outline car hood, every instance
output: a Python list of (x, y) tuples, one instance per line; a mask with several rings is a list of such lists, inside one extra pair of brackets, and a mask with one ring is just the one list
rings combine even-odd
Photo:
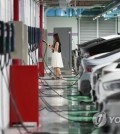
[(120, 63), (113, 63), (103, 68), (103, 71), (120, 71), (120, 68), (117, 68), (117, 65)]

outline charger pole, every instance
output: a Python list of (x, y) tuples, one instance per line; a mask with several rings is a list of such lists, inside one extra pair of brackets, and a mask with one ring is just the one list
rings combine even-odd
[[(42, 39), (41, 39), (39, 47), (39, 56), (38, 54), (39, 60), (38, 66), (39, 70), (39, 76), (42, 76), (43, 78), (44, 74), (44, 68), (43, 55), (43, 44)], [(40, 38), (43, 38), (44, 34), (43, 24), (44, 20), (43, 22), (44, 18), (43, 20), (44, 14), (44, 9), (43, 5), (40, 5), (40, 18), (39, 16), (40, 20), (40, 29), (42, 32), (42, 37)]]
[[(40, 28), (42, 32), (42, 37), (43, 35), (43, 5), (40, 5), (40, 18), (39, 16), (40, 20)], [(39, 58), (42, 58), (43, 56), (43, 44), (42, 40), (41, 40), (39, 48)]]
[[(13, 17), (14, 21), (19, 21), (19, 0), (14, 0), (13, 3), (14, 3), (13, 8), (14, 8), (13, 11)], [(12, 59), (12, 63), (16, 64), (22, 61), (19, 59)]]
[(14, 13), (14, 21), (19, 21), (19, 0), (14, 0), (14, 11), (13, 9)]

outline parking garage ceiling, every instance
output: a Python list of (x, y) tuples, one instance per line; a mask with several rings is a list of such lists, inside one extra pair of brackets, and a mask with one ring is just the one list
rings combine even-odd
[(64, 4), (66, 2), (68, 6), (72, 6), (75, 7), (73, 6), (82, 7), (86, 6), (84, 7), (89, 6), (106, 6), (112, 2), (116, 1), (114, 0), (36, 0), (37, 3), (50, 7), (58, 7), (61, 5), (59, 4), (63, 2)]
[[(67, 15), (65, 13), (64, 16), (71, 16), (69, 15), (72, 14), (72, 16), (80, 16), (78, 15), (87, 16), (92, 16), (96, 17), (100, 15), (101, 16), (113, 17), (118, 16), (116, 15), (120, 14), (120, 0), (35, 0), (37, 4), (42, 5), (46, 8), (44, 9), (50, 9), (48, 13), (48, 17), (50, 15), (51, 17), (51, 12), (57, 16), (56, 14), (59, 13), (57, 12), (62, 12), (61, 15), (62, 14), (64, 13), (61, 10), (61, 9), (66, 10), (67, 10), (68, 15), (67, 13)], [(77, 14), (74, 13), (77, 12)], [(72, 8), (73, 10), (70, 9)], [(54, 12), (56, 13), (53, 13)]]

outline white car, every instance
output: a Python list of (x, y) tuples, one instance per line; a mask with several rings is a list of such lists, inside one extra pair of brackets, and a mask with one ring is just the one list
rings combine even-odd
[(95, 102), (97, 98), (96, 97), (95, 84), (96, 86), (97, 81), (99, 78), (104, 76), (108, 74), (116, 71), (120, 71), (120, 59), (112, 63), (110, 62), (111, 63), (107, 63), (100, 65), (99, 65), (93, 68), (90, 79), (91, 85), (91, 94), (93, 98), (93, 99)]
[[(120, 120), (120, 70), (118, 71), (116, 71), (113, 69), (115, 72), (110, 73), (106, 74), (102, 77), (99, 80), (96, 85), (97, 101), (99, 105), (98, 104), (100, 113), (101, 111), (105, 113), (106, 113), (107, 121), (107, 126), (109, 126), (111, 134), (113, 134), (117, 131), (116, 130), (119, 132), (120, 131), (118, 131), (120, 127), (120, 123), (116, 123), (117, 121), (118, 117)], [(114, 121), (113, 120), (110, 124), (110, 118), (114, 118)], [(120, 65), (119, 62), (117, 67), (120, 68)], [(120, 133), (115, 133), (118, 134)], [(114, 122), (115, 120), (116, 122)]]
[[(112, 46), (112, 49), (110, 50), (116, 50), (114, 48), (118, 49), (114, 46), (116, 45), (113, 46), (113, 43), (117, 45), (119, 49), (119, 45), (116, 44), (120, 43), (120, 35), (110, 35), (108, 36), (98, 38), (85, 42), (82, 44), (78, 45), (78, 49), (81, 53), (82, 58), (83, 57), (86, 57), (94, 55), (101, 53), (108, 52), (106, 48), (106, 46), (109, 47), (107, 46)], [(99, 47), (95, 49), (93, 49), (92, 53), (90, 49), (88, 50), (87, 48), (98, 46), (98, 45), (102, 47), (99, 48)], [(102, 52), (98, 52), (101, 51), (102, 50)], [(97, 49), (97, 54), (96, 52)], [(103, 47), (103, 51), (102, 49)]]
[(105, 67), (106, 66), (112, 63), (110, 62), (108, 63), (102, 64), (94, 67), (92, 70), (92, 72), (90, 76), (91, 90), (91, 95), (93, 99), (93, 101), (96, 101), (96, 95), (95, 90), (95, 86), (97, 82), (97, 80), (101, 77), (102, 73), (102, 71)]
[(87, 57), (98, 54), (112, 51), (120, 48), (120, 35), (112, 35), (110, 36), (104, 37), (96, 39), (92, 41), (85, 43), (84, 43), (79, 46), (81, 48), (79, 48), (81, 52), (81, 56), (84, 57), (88, 56)]
[(83, 58), (82, 61), (83, 72), (80, 80), (79, 81), (79, 86), (78, 84), (79, 90), (83, 95), (90, 95), (91, 86), (90, 83), (90, 76), (92, 72), (92, 69), (96, 66), (108, 63), (111, 63), (119, 59), (120, 59), (120, 49), (115, 50), (113, 51), (98, 57), (94, 58), (95, 59), (87, 58)]
[(120, 91), (120, 70), (118, 71), (116, 71), (105, 75), (98, 80), (96, 84), (95, 89), (96, 93), (97, 101), (99, 104), (103, 103), (106, 99), (108, 97), (112, 95), (112, 94), (119, 93)]
[(115, 71), (119, 71), (120, 69), (119, 65), (120, 67), (120, 58), (119, 60), (115, 60), (117, 61), (110, 63), (112, 62), (108, 63), (102, 64), (94, 67), (92, 70), (92, 72), (90, 76), (91, 90), (91, 94), (93, 98), (94, 102), (96, 98), (95, 91), (95, 87), (96, 83), (99, 78), (104, 76), (105, 75), (109, 73), (111, 73)]

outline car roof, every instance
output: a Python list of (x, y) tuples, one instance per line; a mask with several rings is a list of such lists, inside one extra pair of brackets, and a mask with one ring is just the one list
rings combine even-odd
[(95, 44), (92, 45), (92, 44), (89, 46), (87, 46), (83, 48), (81, 48), (81, 51), (83, 51), (87, 52), (91, 55), (99, 54), (100, 53), (111, 52), (112, 51), (120, 48), (120, 37), (116, 37), (118, 38), (108, 39), (110, 40), (105, 40), (99, 43)]
[(119, 63), (114, 62), (109, 65), (103, 68), (103, 71), (116, 71), (120, 70), (120, 68), (117, 68), (117, 67)]
[(109, 36), (101, 37), (102, 38), (106, 40), (114, 38), (120, 37), (120, 35), (107, 35)]
[(83, 43), (82, 44), (78, 44), (78, 47), (83, 47), (83, 48), (87, 46), (90, 46), (94, 44), (99, 43), (106, 40), (113, 39), (119, 37), (120, 37), (120, 35), (116, 35), (118, 34), (114, 35), (110, 35), (102, 37), (97, 38)]
[(87, 49), (94, 47), (95, 47), (104, 43), (111, 42), (109, 41), (119, 40), (120, 39), (120, 35), (119, 37), (112, 38), (105, 40), (104, 40), (101, 42), (95, 43), (85, 47), (83, 47), (83, 49), (86, 48), (85, 49), (89, 48)]

